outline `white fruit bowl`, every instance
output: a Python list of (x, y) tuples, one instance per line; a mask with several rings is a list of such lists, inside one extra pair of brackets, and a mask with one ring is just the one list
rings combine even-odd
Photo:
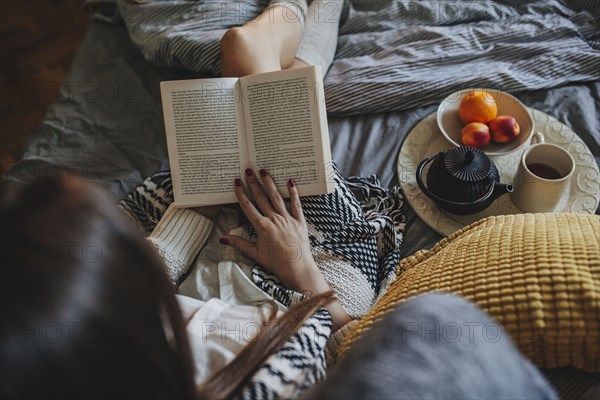
[(520, 134), (516, 139), (508, 143), (496, 143), (492, 141), (486, 146), (480, 149), (490, 156), (497, 156), (511, 153), (524, 146), (529, 140), (533, 132), (534, 126), (533, 120), (527, 108), (516, 98), (506, 92), (492, 89), (481, 89), (469, 88), (453, 93), (444, 99), (438, 108), (437, 115), (437, 123), (441, 132), (449, 142), (456, 146), (462, 146), (461, 137), (461, 131), (464, 125), (460, 120), (458, 114), (458, 107), (461, 100), (467, 93), (477, 90), (484, 90), (492, 95), (496, 101), (498, 109), (498, 115), (509, 115), (514, 117), (517, 121), (520, 127)]

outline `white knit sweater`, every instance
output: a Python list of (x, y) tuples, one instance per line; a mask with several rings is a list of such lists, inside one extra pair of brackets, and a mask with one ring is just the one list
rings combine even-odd
[(173, 281), (177, 281), (187, 271), (205, 243), (213, 228), (213, 221), (205, 217), (192, 209), (180, 208), (171, 205), (158, 223), (148, 239), (155, 247), (165, 262), (167, 269), (169, 275)]

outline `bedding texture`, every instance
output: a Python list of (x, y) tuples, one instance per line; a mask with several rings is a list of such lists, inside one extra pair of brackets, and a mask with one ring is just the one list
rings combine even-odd
[[(344, 4), (336, 59), (327, 77), (326, 96), (328, 111), (333, 114), (350, 114), (404, 110), (438, 101), (451, 92), (469, 87), (497, 88), (513, 93), (559, 86), (567, 83), (592, 81), (600, 78), (600, 38), (597, 26), (597, 14), (591, 14), (598, 6), (598, 1), (563, 2), (559, 1), (432, 1), (373, 1), (318, 1), (312, 5), (321, 9), (313, 16), (323, 20), (323, 24), (336, 24)], [(265, 0), (243, 0), (222, 4), (214, 2), (164, 1), (157, 0), (141, 5), (126, 1), (113, 0), (114, 6), (94, 15), (106, 21), (124, 21), (133, 40), (147, 59), (156, 65), (181, 67), (198, 72), (218, 74), (220, 69), (220, 54), (219, 41), (226, 29), (257, 15), (265, 5)], [(90, 3), (108, 3), (99, 0)]]
[[(403, 138), (417, 122), (434, 111), (442, 98), (457, 89), (480, 86), (509, 90), (527, 105), (550, 114), (569, 126), (580, 136), (600, 162), (600, 71), (596, 66), (600, 60), (600, 35), (598, 31), (600, 1), (561, 2), (439, 1), (346, 0), (342, 9), (337, 54), (325, 81), (332, 154), (343, 176), (376, 174), (385, 188), (395, 184), (395, 163)], [(120, 200), (146, 177), (168, 168), (159, 87), (160, 80), (198, 78), (214, 73), (219, 53), (213, 51), (225, 29), (251, 19), (267, 1), (246, 0), (235, 3), (246, 11), (243, 20), (224, 17), (208, 24), (200, 18), (222, 2), (169, 2), (173, 14), (160, 24), (130, 15), (124, 19), (115, 3), (108, 1), (89, 1), (87, 9), (98, 22), (92, 23), (69, 74), (42, 123), (32, 134), (22, 160), (7, 172), (8, 178), (20, 181), (75, 174), (109, 187)], [(408, 208), (403, 251), (405, 255), (434, 243), (441, 238), (426, 227)], [(132, 40), (138, 26), (147, 36), (165, 34), (162, 60), (149, 57), (148, 43)], [(168, 7), (167, 3), (153, 0), (152, 7)]]

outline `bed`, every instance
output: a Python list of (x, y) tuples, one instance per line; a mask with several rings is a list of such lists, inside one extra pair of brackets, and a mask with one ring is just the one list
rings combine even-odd
[[(345, 2), (336, 57), (325, 81), (332, 155), (343, 176), (376, 174), (384, 187), (396, 186), (395, 163), (403, 140), (414, 125), (433, 112), (445, 95), (466, 87), (488, 87), (509, 91), (530, 107), (546, 112), (573, 129), (593, 152), (596, 162), (600, 164), (600, 64), (599, 1), (479, 2), (356, 0)], [(131, 41), (125, 25), (107, 22), (92, 23), (56, 101), (30, 139), (23, 158), (6, 173), (6, 178), (25, 182), (41, 176), (78, 175), (106, 186), (119, 200), (151, 173), (168, 168), (159, 87), (160, 80), (203, 77), (211, 71), (189, 71), (184, 60), (158, 65), (147, 61), (138, 47)], [(438, 241), (441, 237), (425, 225), (405, 204), (406, 224), (402, 255), (407, 256)], [(213, 46), (226, 27), (211, 27), (206, 40)]]

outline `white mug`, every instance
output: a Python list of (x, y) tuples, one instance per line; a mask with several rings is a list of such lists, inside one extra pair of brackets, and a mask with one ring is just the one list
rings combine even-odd
[(523, 152), (513, 183), (514, 190), (510, 195), (512, 202), (524, 212), (554, 212), (563, 194), (570, 189), (570, 181), (575, 169), (575, 163), (572, 157), (565, 149), (553, 144), (545, 143), (544, 137), (541, 132), (536, 132), (533, 136), (531, 141), (532, 145)]

